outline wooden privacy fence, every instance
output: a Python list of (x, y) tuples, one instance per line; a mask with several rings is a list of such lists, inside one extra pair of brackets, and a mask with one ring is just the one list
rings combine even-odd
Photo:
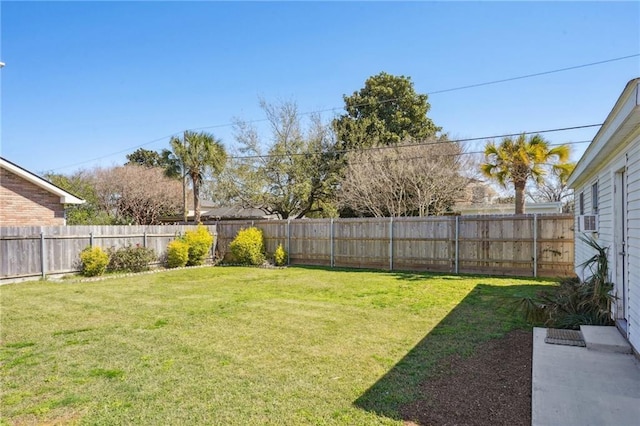
[[(74, 272), (79, 271), (79, 253), (88, 246), (98, 246), (106, 249), (110, 247), (116, 248), (139, 245), (153, 249), (160, 260), (164, 257), (168, 243), (189, 229), (195, 229), (196, 226), (172, 225), (170, 226), (94, 226), (0, 227), (0, 280), (5, 280)], [(216, 225), (209, 225), (209, 230), (215, 237)]]
[(383, 269), (502, 275), (562, 277), (574, 275), (574, 219), (572, 215), (542, 215), (466, 216), (295, 220), (285, 221), (217, 222), (218, 255), (224, 257), (228, 252), (228, 245), (239, 230), (253, 225), (263, 230), (268, 253), (273, 253), (279, 243), (287, 250), (290, 264)]
[[(279, 221), (227, 221), (207, 226), (216, 239), (214, 245), (218, 256), (223, 257), (228, 254), (228, 246), (239, 230), (253, 225), (263, 230), (268, 253), (273, 253), (279, 243), (287, 250), (290, 264), (399, 270), (502, 275), (561, 277), (574, 275), (574, 219), (572, 215), (509, 215), (501, 216), (416, 217), (394, 218), (322, 219)], [(163, 226), (71, 226), (49, 227), (0, 227), (0, 280), (5, 280), (77, 272), (80, 251), (91, 245), (107, 248), (139, 244), (153, 249), (160, 258), (164, 257), (168, 242), (195, 226), (169, 225)]]

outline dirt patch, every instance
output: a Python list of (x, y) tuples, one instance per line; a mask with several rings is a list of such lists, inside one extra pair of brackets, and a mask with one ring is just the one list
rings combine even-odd
[(512, 331), (503, 338), (492, 340), (481, 345), (472, 356), (465, 358), (454, 356), (441, 364), (439, 377), (421, 384), (420, 389), (420, 399), (402, 409), (402, 415), (408, 425), (531, 425), (531, 375), (532, 353), (532, 333), (525, 331)]

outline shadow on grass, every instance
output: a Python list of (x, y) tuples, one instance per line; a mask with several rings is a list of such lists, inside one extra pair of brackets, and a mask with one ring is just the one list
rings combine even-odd
[(428, 399), (428, 395), (420, 395), (420, 386), (425, 380), (446, 373), (446, 366), (442, 361), (455, 354), (465, 357), (472, 354), (477, 346), (490, 339), (501, 337), (510, 330), (530, 328), (524, 320), (522, 315), (514, 310), (512, 302), (524, 296), (531, 296), (549, 286), (535, 284), (527, 285), (499, 286), (479, 283), (448, 315), (389, 371), (355, 401), (354, 406), (376, 414), (397, 420), (416, 420), (404, 416), (402, 412), (404, 407), (418, 399)]

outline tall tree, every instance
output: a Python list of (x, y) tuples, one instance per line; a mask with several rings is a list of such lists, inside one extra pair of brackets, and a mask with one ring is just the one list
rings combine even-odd
[(234, 162), (227, 180), (227, 198), (246, 207), (258, 208), (269, 214), (276, 214), (281, 218), (299, 218), (312, 213), (326, 214), (326, 206), (332, 198), (337, 185), (343, 157), (335, 151), (335, 140), (330, 128), (322, 123), (318, 116), (313, 116), (306, 127), (302, 122), (296, 105), (293, 101), (273, 105), (261, 100), (260, 105), (265, 112), (271, 128), (271, 140), (267, 142), (258, 133), (255, 127), (239, 120), (235, 124), (236, 138), (242, 146), (240, 156)]
[(544, 138), (537, 134), (528, 138), (524, 133), (515, 138), (505, 137), (498, 145), (491, 141), (486, 144), (484, 153), (486, 162), (481, 165), (481, 172), (487, 177), (493, 179), (501, 185), (506, 188), (509, 183), (513, 185), (515, 192), (515, 214), (524, 214), (525, 189), (527, 182), (531, 179), (538, 184), (543, 183), (548, 167), (559, 173), (570, 168), (568, 161), (570, 152), (568, 145), (563, 145), (552, 148)]
[(192, 183), (193, 189), (194, 202), (195, 222), (200, 222), (200, 189), (203, 181), (209, 172), (215, 175), (219, 175), (225, 167), (227, 157), (226, 152), (222, 143), (209, 133), (203, 132), (199, 132), (185, 131), (182, 138), (172, 137), (170, 141), (174, 154), (179, 160), (184, 171), (189, 177)]
[(149, 150), (143, 148), (139, 148), (131, 154), (126, 155), (128, 162), (124, 165), (129, 165), (134, 164), (150, 168), (155, 167), (159, 167), (163, 168), (166, 176), (172, 178), (177, 178), (181, 176), (180, 162), (170, 150), (164, 149), (160, 152)]
[(440, 130), (427, 115), (430, 108), (427, 95), (416, 93), (410, 77), (392, 75), (384, 72), (367, 79), (363, 88), (349, 96), (343, 96), (346, 113), (334, 120), (333, 125), (342, 147), (348, 149), (379, 145), (392, 145), (413, 140), (425, 140), (435, 135)]

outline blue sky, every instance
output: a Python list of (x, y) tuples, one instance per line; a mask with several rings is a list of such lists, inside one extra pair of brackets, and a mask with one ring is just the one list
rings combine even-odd
[[(78, 169), (119, 164), (139, 146), (156, 150), (168, 147), (169, 136), (185, 129), (218, 126), (208, 129), (232, 151), (236, 146), (229, 124), (235, 116), (250, 121), (265, 118), (257, 103), (260, 95), (268, 101), (296, 100), (302, 112), (342, 107), (342, 95), (361, 89), (366, 78), (382, 71), (411, 77), (417, 92), (425, 93), (579, 65), (640, 53), (640, 2), (494, 2), (416, 2), (400, 3), (284, 2), (1, 2), (1, 60), (7, 64), (0, 72), (2, 112), (1, 156), (37, 173), (52, 171), (68, 173)], [(629, 79), (640, 76), (640, 57), (483, 87), (429, 95), (431, 119), (453, 137), (466, 138), (602, 123)], [(553, 144), (592, 139), (598, 128), (545, 134)], [(575, 160), (588, 144), (575, 145)], [(468, 145), (471, 150), (481, 150), (483, 141)], [(327, 121), (336, 113), (326, 112), (322, 115)]]

